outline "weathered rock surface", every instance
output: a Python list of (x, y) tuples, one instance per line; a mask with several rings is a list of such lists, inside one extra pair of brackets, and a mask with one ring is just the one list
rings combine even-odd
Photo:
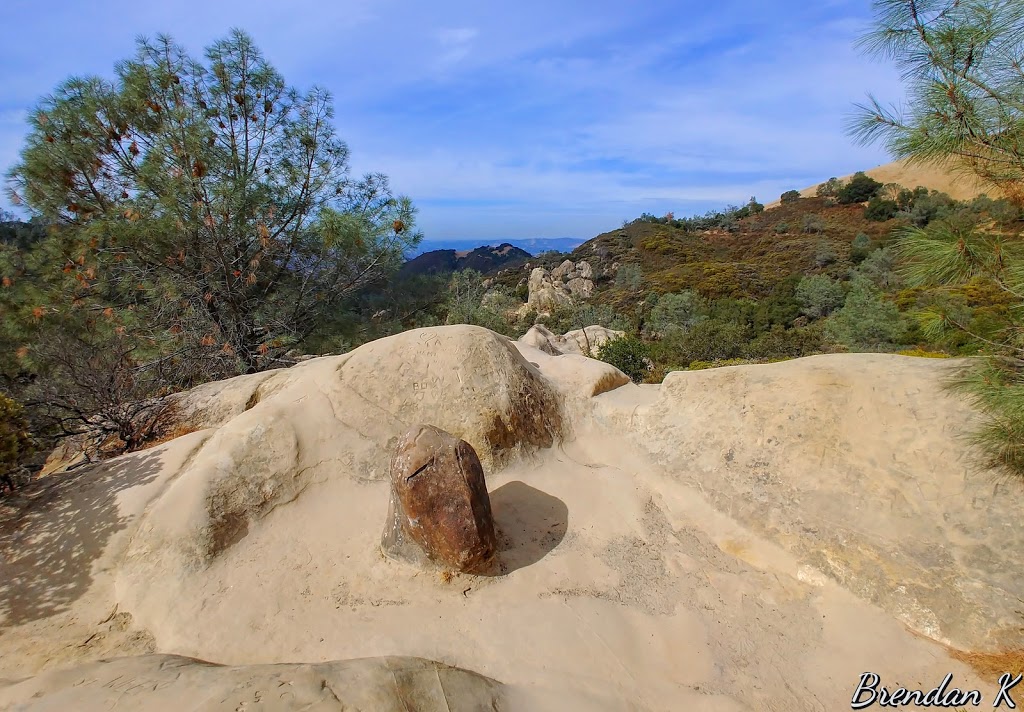
[(538, 313), (549, 313), (561, 306), (571, 305), (576, 299), (584, 299), (592, 296), (594, 288), (593, 271), (589, 263), (583, 261), (576, 263), (566, 259), (562, 264), (550, 271), (540, 267), (532, 269), (528, 283), (528, 300), (523, 311), (532, 309)]
[[(338, 478), (361, 482), (384, 481), (388, 474), (391, 455), (400, 437), (415, 423), (428, 422), (470, 443), (488, 470), (559, 442), (566, 431), (563, 408), (564, 396), (514, 348), (508, 339), (479, 327), (461, 325), (411, 331), (370, 343), (346, 355), (313, 359), (254, 383), (249, 376), (222, 382), (226, 402), (249, 406), (214, 430), (147, 512), (129, 546), (123, 572), (129, 599), (139, 596), (157, 606), (173, 606), (175, 585), (152, 587), (146, 582), (194, 575), (243, 538), (275, 509), (299, 498), (312, 484)], [(205, 390), (207, 399), (214, 399), (211, 386)]]
[(563, 337), (567, 345), (563, 349), (563, 353), (578, 353), (582, 355), (595, 355), (601, 347), (610, 341), (625, 336), (625, 332), (595, 325), (567, 332)]
[(631, 441), (674, 477), (701, 490), (715, 507), (796, 554), (808, 572), (819, 571), (887, 611), (918, 633), (962, 649), (1018, 647), (1024, 643), (1019, 614), (1024, 584), (1017, 553), (1024, 547), (1024, 486), (971, 466), (976, 460), (962, 439), (975, 417), (969, 406), (941, 390), (940, 381), (953, 365), (948, 361), (873, 354), (837, 354), (811, 357), (774, 364), (670, 373), (659, 389), (627, 389), (605, 396), (600, 420), (609, 433), (628, 433)]
[(150, 655), (101, 661), (61, 671), (44, 673), (0, 690), (0, 709), (14, 709), (20, 712), (99, 712), (118, 707), (149, 712), (225, 712), (239, 710), (345, 712), (361, 710), (376, 712), (488, 712), (504, 709), (501, 683), (478, 674), (425, 659), (409, 657), (368, 658), (315, 664), (292, 664), (224, 666), (175, 655)]
[[(886, 683), (930, 688), (952, 671), (957, 687), (995, 694), (994, 680), (971, 673), (944, 645), (991, 651), (1023, 644), (1019, 614), (1024, 582), (1019, 566), (1024, 485), (968, 469), (972, 455), (960, 436), (973, 424), (974, 412), (940, 388), (947, 361), (864, 354), (821, 356), (777, 364), (672, 374), (663, 385), (632, 385), (612, 366), (579, 355), (548, 352), (471, 326), (404, 333), (338, 357), (315, 359), (283, 371), (204, 387), (205, 429), (156, 447), (29, 484), (20, 510), (0, 500), (0, 679), (21, 680), (53, 666), (130, 653), (171, 652), (240, 665), (401, 655), (440, 660), (502, 680), (506, 692), (570, 694), (571, 699), (519, 705), (526, 711), (843, 709), (862, 671), (877, 671)], [(389, 488), (388, 465), (400, 438), (417, 423), (430, 423), (473, 445), (486, 469), (502, 569), (487, 576), (435, 574), (389, 561), (378, 548)], [(307, 685), (289, 677), (276, 691), (325, 690), (326, 673)], [(254, 699), (227, 709), (273, 710), (275, 701)], [(190, 689), (222, 690), (205, 678), (193, 678)], [(51, 709), (81, 709), (62, 697)], [(116, 686), (133, 675), (102, 678)]]
[(425, 425), (415, 427), (399, 440), (391, 465), (391, 492), (388, 515), (381, 543), (382, 549), (390, 556), (419, 564), (430, 562), (451, 569), (464, 572), (479, 571), (491, 562), (497, 547), (493, 520), (483, 468), (471, 445), (440, 429)]
[(554, 334), (542, 324), (533, 325), (519, 340), (520, 343), (539, 349), (551, 355), (573, 354), (593, 357), (602, 346), (611, 340), (625, 336), (625, 332), (612, 330), (602, 326), (589, 326), (582, 329), (572, 330), (561, 336)]

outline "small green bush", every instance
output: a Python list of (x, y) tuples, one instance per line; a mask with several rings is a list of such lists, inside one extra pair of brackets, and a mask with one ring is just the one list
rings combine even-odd
[(625, 336), (608, 342), (600, 348), (597, 355), (598, 359), (613, 365), (637, 383), (642, 382), (650, 370), (652, 363), (648, 346), (640, 339), (634, 336)]
[(826, 227), (824, 222), (820, 216), (812, 214), (808, 214), (803, 216), (802, 225), (802, 231), (806, 234), (821, 234), (825, 232)]
[(666, 335), (657, 345), (657, 354), (659, 362), (690, 365), (693, 361), (718, 361), (741, 356), (743, 347), (748, 340), (748, 328), (746, 324), (733, 321), (724, 321), (712, 318), (693, 325), (689, 330), (672, 332)]
[(838, 254), (832, 245), (828, 242), (823, 240), (817, 244), (814, 259), (815, 265), (819, 267), (824, 267), (835, 263), (838, 259)]
[(885, 350), (901, 343), (910, 328), (909, 320), (900, 314), (896, 305), (885, 299), (883, 294), (868, 277), (858, 273), (853, 279), (843, 307), (829, 318), (825, 334), (838, 343), (853, 349)]
[(836, 197), (843, 188), (844, 186), (843, 181), (834, 177), (824, 183), (819, 185), (815, 194), (819, 197)]
[(868, 176), (862, 172), (858, 172), (853, 177), (850, 182), (841, 189), (836, 196), (840, 204), (849, 204), (866, 202), (876, 195), (883, 186), (882, 183)]
[(802, 278), (796, 288), (796, 296), (802, 307), (801, 311), (806, 316), (812, 319), (817, 319), (826, 316), (844, 304), (845, 296), (842, 285), (825, 275), (814, 275)]
[(639, 265), (633, 264), (623, 264), (618, 268), (615, 278), (615, 284), (617, 288), (633, 291), (638, 290), (642, 284), (643, 278), (643, 274)]
[(748, 360), (740, 358), (727, 359), (712, 361), (692, 361), (688, 369), (692, 371), (731, 366), (750, 364)]
[(894, 201), (885, 199), (875, 196), (870, 199), (864, 213), (864, 217), (868, 220), (879, 222), (883, 222), (891, 219), (895, 217), (899, 211), (899, 205)]
[(857, 263), (865, 259), (869, 254), (872, 242), (870, 237), (864, 233), (858, 233), (851, 243), (850, 256), (851, 261)]
[(24, 416), (22, 407), (12, 399), (0, 393), (0, 494), (2, 494), (5, 482), (13, 489), (14, 483), (12, 475), (33, 451), (33, 442), (29, 433), (28, 424)]
[(897, 352), (900, 355), (921, 358), (937, 358), (941, 359), (950, 358), (950, 355), (940, 352), (930, 351), (920, 348), (915, 348), (913, 349), (909, 349), (901, 350)]
[(789, 227), (788, 223), (784, 222), (779, 222), (781, 223), (776, 224), (773, 229), (776, 234), (785, 234), (789, 232)]
[(797, 201), (801, 198), (800, 192), (796, 190), (791, 190), (784, 192), (781, 196), (781, 203), (789, 203)]
[(767, 332), (760, 335), (747, 344), (743, 355), (749, 359), (766, 360), (795, 358), (828, 351), (831, 345), (825, 337), (824, 322), (817, 322), (805, 327), (785, 328), (777, 325)]

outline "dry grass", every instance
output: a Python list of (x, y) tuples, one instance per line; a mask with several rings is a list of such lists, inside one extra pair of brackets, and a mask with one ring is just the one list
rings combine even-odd
[(1004, 673), (1009, 673), (1013, 676), (1024, 673), (1024, 649), (1018, 649), (994, 653), (974, 652), (968, 652), (950, 649), (950, 653), (954, 658), (967, 664), (981, 676), (987, 679), (996, 679)]
[(147, 439), (138, 450), (146, 450), (166, 443), (177, 438), (197, 431), (199, 429), (187, 424), (181, 424), (162, 432), (151, 439)]

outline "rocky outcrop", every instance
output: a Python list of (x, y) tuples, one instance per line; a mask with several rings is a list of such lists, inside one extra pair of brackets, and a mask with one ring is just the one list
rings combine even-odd
[(611, 340), (625, 336), (625, 332), (613, 330), (602, 326), (588, 326), (583, 329), (573, 330), (562, 336), (556, 335), (540, 324), (532, 326), (518, 341), (552, 355), (574, 354), (594, 357), (601, 347)]
[[(414, 709), (422, 698), (459, 710), (457, 693), (479, 680), (441, 668), (382, 665), (359, 660), (392, 653), (444, 660), (504, 681), (507, 694), (530, 693), (516, 709), (840, 709), (862, 671), (930, 687), (952, 672), (962, 690), (993, 685), (950, 656), (947, 646), (990, 653), (1021, 648), (1019, 550), (1023, 547), (1024, 485), (976, 468), (977, 458), (960, 436), (974, 425), (975, 411), (940, 387), (950, 362), (872, 354), (835, 354), (775, 364), (672, 373), (663, 384), (633, 385), (612, 365), (562, 350), (571, 339), (537, 329), (516, 343), (475, 326), (422, 329), (368, 344), (345, 356), (314, 359), (282, 371), (209, 385), (188, 395), (203, 429), (155, 447), (29, 484), (22, 511), (0, 510), (0, 709), (91, 709), (84, 703), (140, 709), (204, 709), (205, 699), (235, 709), (350, 709)], [(403, 566), (380, 553), (389, 492), (388, 467), (405, 433), (428, 422), (473, 446), (488, 477), (500, 568), (476, 575)], [(52, 666), (156, 650), (237, 663), (354, 659), (351, 676), (325, 664), (227, 668), (162, 656), (39, 675)], [(428, 470), (410, 460), (394, 470), (415, 481)]]
[(586, 299), (592, 296), (594, 288), (592, 267), (586, 261), (575, 263), (567, 259), (557, 267), (550, 271), (540, 267), (534, 268), (531, 273), (528, 284), (528, 294), (527, 309), (531, 309), (539, 313), (549, 313), (561, 306), (571, 305), (576, 299)]
[(1018, 553), (1024, 546), (1024, 530), (1016, 524), (1024, 514), (1024, 488), (977, 466), (978, 458), (963, 443), (973, 415), (967, 405), (943, 392), (939, 385), (952, 368), (948, 361), (875, 354), (839, 354), (810, 357), (774, 364), (669, 373), (662, 386), (621, 407), (610, 397), (598, 418), (608, 436), (624, 432), (667, 473), (704, 493), (716, 508), (797, 555), (808, 577), (824, 575), (887, 611), (918, 633), (961, 649), (1019, 647), (1024, 641), (1020, 628), (1020, 600), (1024, 598), (1024, 576), (1019, 575)]
[[(563, 336), (566, 346), (563, 350), (564, 353), (579, 353), (583, 355), (593, 356), (608, 342), (625, 336), (625, 332), (595, 325), (576, 330), (569, 331)], [(574, 349), (569, 345), (575, 345)]]
[[(147, 514), (128, 552), (132, 579), (143, 585), (146, 580), (204, 566), (245, 537), (254, 525), (279, 506), (297, 498), (315, 479), (323, 477), (323, 462), (331, 463), (331, 477), (374, 482), (387, 478), (391, 454), (410, 426), (427, 421), (469, 443), (487, 469), (499, 468), (515, 458), (559, 443), (565, 432), (563, 397), (505, 338), (483, 328), (465, 325), (416, 330), (379, 340), (341, 356), (315, 359), (265, 377), (256, 384), (249, 376), (222, 382), (224, 409), (210, 408), (213, 384), (203, 390), (204, 412), (229, 418), (214, 431)], [(227, 416), (244, 401), (248, 407), (233, 417)]]
[(481, 570), (490, 562), (496, 551), (495, 529), (483, 469), (475, 452), (469, 444), (438, 428), (424, 425), (413, 428), (399, 441), (391, 465), (391, 491), (388, 515), (381, 543), (382, 550), (389, 556), (418, 564), (430, 562), (448, 569), (465, 572)]
[(224, 666), (176, 655), (148, 655), (100, 661), (61, 671), (44, 673), (0, 690), (0, 708), (32, 712), (71, 710), (78, 712), (98, 712), (118, 706), (142, 710), (189, 710), (195, 712), (220, 712), (226, 710), (273, 710), (278, 712), (371, 710), (383, 712), (472, 712), (503, 709), (503, 685), (487, 677), (422, 658), (404, 657), (381, 657), (311, 664)]

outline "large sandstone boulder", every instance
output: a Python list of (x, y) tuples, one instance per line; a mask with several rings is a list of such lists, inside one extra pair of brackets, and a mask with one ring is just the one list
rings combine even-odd
[(608, 341), (625, 336), (625, 332), (609, 329), (605, 327), (596, 325), (570, 331), (561, 336), (554, 334), (542, 324), (532, 326), (519, 340), (519, 343), (538, 349), (552, 355), (574, 354), (593, 357)]
[(65, 670), (47, 672), (0, 689), (0, 709), (14, 709), (24, 712), (99, 712), (117, 708), (155, 712), (216, 712), (239, 710), (346, 712), (353, 710), (380, 712), (479, 712), (503, 709), (503, 685), (490, 678), (429, 660), (411, 657), (368, 658), (313, 664), (294, 664), (223, 666), (176, 655), (149, 655), (96, 662)]
[(952, 366), (949, 361), (874, 354), (834, 354), (770, 364), (669, 373), (660, 389), (634, 389), (635, 396), (618, 405), (619, 393), (609, 394), (598, 420), (609, 435), (625, 433), (666, 472), (703, 493), (717, 509), (797, 555), (810, 579), (821, 573), (882, 608), (919, 633), (960, 649), (1018, 648), (1024, 643), (1019, 612), (1024, 595), (1024, 582), (1018, 559), (1024, 544), (1024, 487), (976, 466), (980, 459), (963, 442), (974, 415), (967, 404), (943, 391), (939, 385)]
[(625, 336), (625, 331), (614, 330), (601, 326), (595, 325), (567, 332), (563, 337), (568, 349), (573, 348), (567, 345), (571, 344), (576, 348), (570, 351), (563, 349), (564, 353), (579, 353), (583, 355), (594, 355), (608, 342)]
[(346, 355), (313, 359), (255, 382), (248, 376), (236, 387), (230, 380), (219, 385), (234, 405), (216, 411), (229, 414), (248, 392), (245, 409), (219, 426), (195, 453), (146, 518), (128, 553), (143, 578), (152, 567), (175, 569), (204, 565), (244, 536), (252, 525), (278, 506), (299, 496), (312, 482), (325, 476), (370, 481), (386, 479), (392, 453), (400, 438), (414, 423), (429, 422), (470, 443), (487, 469), (499, 468), (516, 457), (557, 444), (564, 434), (563, 397), (505, 338), (481, 327), (463, 325), (415, 330), (372, 342)]
[(391, 464), (391, 492), (388, 515), (381, 543), (383, 551), (390, 556), (419, 564), (432, 562), (446, 568), (466, 572), (479, 571), (491, 561), (496, 551), (495, 529), (483, 469), (475, 452), (468, 443), (432, 426), (413, 427), (399, 442)]

